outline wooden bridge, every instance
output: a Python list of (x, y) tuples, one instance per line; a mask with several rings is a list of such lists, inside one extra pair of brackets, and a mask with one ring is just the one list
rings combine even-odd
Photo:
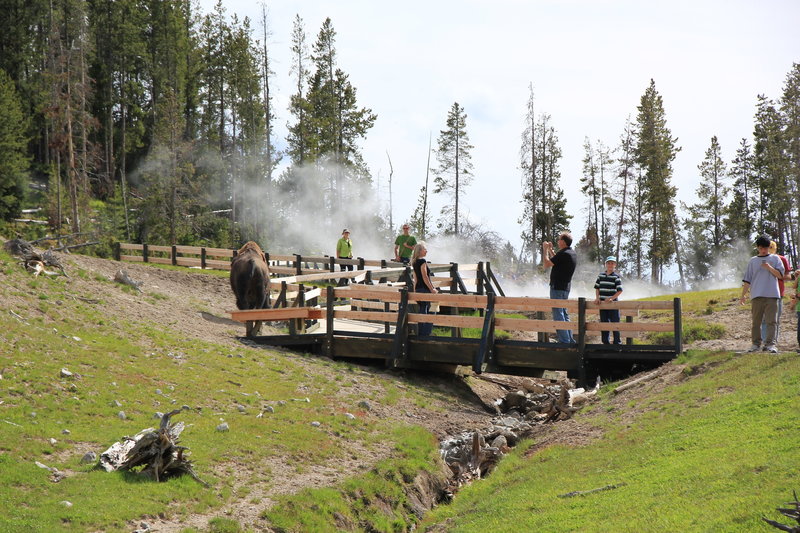
[[(545, 371), (562, 370), (586, 385), (598, 375), (606, 378), (631, 372), (634, 368), (660, 365), (681, 353), (681, 304), (678, 298), (671, 301), (627, 301), (596, 304), (583, 298), (567, 300), (499, 296), (492, 292), (485, 294), (435, 294), (410, 292), (405, 288), (372, 286), (359, 284), (343, 288), (326, 287), (325, 306), (300, 304), (290, 307), (230, 312), (236, 321), (290, 321), (290, 334), (259, 336), (251, 339), (260, 344), (279, 346), (338, 359), (383, 360), (387, 366), (423, 369), (451, 367), (455, 365), (469, 366), (477, 373), (488, 372), (541, 377)], [(385, 330), (380, 333), (364, 333), (337, 328), (337, 318), (382, 324)], [(633, 338), (650, 332), (666, 332), (670, 340), (667, 344), (633, 344)], [(620, 331), (626, 342), (620, 346), (596, 343), (596, 337), (602, 331)], [(549, 335), (558, 329), (572, 330), (577, 341), (574, 345), (548, 342)], [(618, 309), (627, 320), (617, 323), (603, 323), (596, 321), (600, 309)], [(415, 334), (415, 325), (425, 322), (445, 329), (445, 335), (421, 336)], [(553, 307), (566, 308), (575, 321), (559, 322), (543, 318), (549, 316)], [(422, 314), (415, 312), (416, 304), (425, 301), (440, 305), (440, 314)], [(307, 333), (305, 325), (314, 320), (325, 321), (324, 333)], [(652, 319), (662, 314), (662, 321), (634, 322), (633, 318), (645, 313)], [(463, 328), (472, 328), (481, 332), (476, 339), (462, 336)], [(314, 289), (308, 302), (322, 296), (322, 289)], [(506, 317), (505, 313), (521, 314), (538, 318)], [(468, 312), (477, 316), (464, 316), (461, 312)]]
[[(412, 293), (410, 271), (406, 265), (385, 260), (341, 259), (325, 256), (267, 254), (272, 279), (271, 309), (230, 312), (233, 320), (288, 322), (289, 334), (253, 337), (254, 342), (342, 359), (379, 360), (389, 366), (427, 369), (469, 365), (474, 371), (519, 375), (542, 376), (546, 371), (561, 370), (585, 385), (599, 375), (605, 378), (627, 373), (636, 368), (660, 365), (682, 353), (681, 300), (648, 302), (628, 301), (596, 304), (583, 298), (564, 300), (506, 296), (489, 263), (466, 264), (430, 264), (433, 284), (445, 294)], [(236, 250), (182, 246), (164, 246), (120, 243), (116, 249), (116, 259), (193, 267), (227, 269)], [(597, 343), (601, 331), (620, 331), (625, 343), (619, 346)], [(599, 323), (599, 309), (618, 309), (626, 321), (618, 323)], [(570, 329), (577, 341), (574, 345), (548, 342), (557, 329)], [(416, 307), (423, 300), (441, 306), (439, 314), (419, 314)], [(549, 319), (553, 308), (566, 308), (573, 321), (557, 322)], [(438, 328), (435, 336), (417, 336), (417, 323), (431, 323)], [(634, 343), (634, 339), (658, 332), (662, 343)], [(353, 331), (352, 322), (373, 325), (370, 331)], [(319, 288), (312, 284), (334, 281), (340, 286)], [(335, 271), (338, 265), (353, 265), (354, 271)], [(464, 328), (474, 329), (469, 337), (462, 335)], [(524, 318), (509, 317), (508, 312)]]

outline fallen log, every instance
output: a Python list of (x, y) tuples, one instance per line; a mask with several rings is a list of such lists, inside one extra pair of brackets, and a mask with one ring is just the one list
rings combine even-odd
[(627, 485), (624, 483), (619, 483), (584, 491), (574, 491), (564, 494), (557, 496), (560, 498), (567, 498), (586, 495), (594, 493), (604, 491), (611, 490)]
[(619, 393), (634, 387), (640, 384), (653, 379), (659, 375), (659, 371), (656, 371), (651, 373), (623, 384), (614, 389), (614, 394)]

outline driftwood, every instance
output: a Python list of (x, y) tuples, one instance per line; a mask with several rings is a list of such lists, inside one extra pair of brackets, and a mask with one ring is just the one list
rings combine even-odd
[(787, 525), (765, 518), (761, 518), (767, 523), (780, 530), (791, 533), (800, 533), (800, 502), (798, 499), (796, 491), (793, 491), (794, 498), (794, 502), (790, 502), (785, 505), (793, 507), (791, 508), (777, 508), (776, 510), (782, 514), (796, 521), (799, 524), (796, 526)]
[(140, 287), (143, 283), (134, 280), (130, 277), (125, 269), (121, 269), (116, 272), (114, 277), (114, 281), (120, 283), (128, 285), (132, 287), (141, 293), (142, 291)]
[(10, 253), (21, 258), (21, 262), (25, 269), (37, 276), (42, 273), (49, 275), (58, 275), (58, 272), (48, 271), (44, 269), (47, 267), (54, 267), (60, 270), (61, 275), (68, 277), (59, 257), (51, 250), (39, 252), (28, 242), (21, 239), (13, 239), (5, 243), (4, 248)]
[(126, 437), (101, 454), (97, 467), (110, 472), (116, 470), (132, 470), (142, 466), (138, 473), (159, 482), (176, 476), (187, 474), (205, 486), (209, 485), (201, 480), (194, 471), (191, 462), (184, 457), (184, 452), (188, 448), (178, 445), (179, 436), (185, 427), (183, 421), (176, 424), (170, 424), (170, 418), (182, 410), (174, 410), (163, 415), (158, 431), (151, 428), (146, 429), (140, 432), (132, 438)]
[(615, 393), (619, 393), (634, 387), (640, 384), (653, 379), (659, 375), (659, 371), (651, 372), (651, 373), (618, 386), (614, 391)]

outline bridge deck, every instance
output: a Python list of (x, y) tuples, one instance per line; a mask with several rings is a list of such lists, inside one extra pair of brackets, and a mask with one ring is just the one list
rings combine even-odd
[[(650, 366), (671, 360), (682, 351), (680, 298), (669, 302), (617, 302), (599, 305), (581, 298), (577, 300), (558, 300), (467, 295), (410, 293), (404, 289), (397, 291), (378, 291), (367, 286), (327, 289), (327, 302), (331, 304), (345, 297), (354, 308), (362, 298), (373, 303), (374, 311), (351, 310), (335, 305), (232, 312), (234, 320), (291, 320), (294, 325), (291, 334), (253, 337), (254, 341), (261, 344), (280, 346), (335, 358), (383, 360), (390, 367), (429, 368), (444, 365), (470, 365), (474, 371), (539, 376), (546, 371), (563, 370), (585, 384), (599, 374), (604, 377), (638, 366)], [(541, 319), (504, 318), (496, 315), (502, 309), (543, 313), (555, 306), (566, 307), (577, 314), (576, 322), (557, 322)], [(588, 344), (587, 337), (601, 330), (618, 331), (629, 340), (627, 345)], [(632, 337), (643, 332), (672, 332), (672, 342), (666, 345), (633, 344)], [(628, 322), (600, 323), (586, 318), (598, 312), (601, 307), (627, 311)], [(424, 322), (451, 328), (453, 337), (415, 335), (413, 324)], [(495, 327), (499, 329), (539, 332), (538, 341), (502, 339), (495, 336)], [(576, 345), (543, 342), (555, 329), (570, 329), (575, 333)], [(410, 312), (418, 301), (436, 301), (446, 305), (438, 316)], [(640, 309), (649, 313), (672, 312), (669, 322), (631, 322)], [(300, 334), (308, 320), (324, 321), (324, 332)], [(342, 321), (357, 323), (369, 319), (368, 331), (347, 331)], [(459, 335), (462, 327), (481, 329), (480, 338), (466, 338)], [(482, 316), (460, 316), (459, 308), (477, 309)]]

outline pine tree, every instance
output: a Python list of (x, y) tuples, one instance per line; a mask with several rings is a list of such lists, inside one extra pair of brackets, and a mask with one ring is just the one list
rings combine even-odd
[(28, 169), (29, 161), (27, 154), (27, 140), (25, 136), (26, 121), (23, 115), (21, 103), (15, 89), (13, 81), (4, 70), (0, 68), (0, 220), (10, 220), (19, 216)]
[[(706, 279), (712, 272), (712, 264), (715, 259), (719, 259), (729, 243), (724, 230), (724, 216), (728, 193), (726, 165), (721, 157), (721, 149), (717, 137), (713, 136), (709, 147), (705, 153), (705, 159), (697, 166), (701, 176), (696, 191), (697, 202), (687, 208), (689, 215), (685, 225), (690, 232), (690, 240), (693, 244), (688, 248), (687, 267), (694, 279)], [(713, 270), (718, 279), (721, 274), (718, 268)], [(705, 239), (697, 238), (705, 234)]]
[(780, 101), (780, 109), (784, 119), (784, 135), (787, 159), (787, 178), (790, 182), (794, 193), (790, 209), (791, 220), (789, 226), (791, 233), (791, 241), (792, 245), (790, 250), (783, 250), (791, 257), (793, 264), (797, 264), (799, 258), (798, 247), (800, 239), (800, 213), (797, 208), (800, 204), (800, 63), (793, 63), (792, 68), (787, 75)]
[[(436, 155), (439, 165), (435, 171), (434, 188), (434, 194), (444, 193), (448, 195), (453, 203), (441, 209), (443, 218), (440, 227), (444, 228), (445, 233), (460, 234), (460, 200), (464, 190), (471, 182), (473, 177), (473, 169), (470, 152), (473, 147), (470, 143), (466, 127), (466, 112), (456, 101), (448, 112), (446, 123), (446, 129), (440, 131)], [(452, 223), (446, 220), (452, 214)]]
[(758, 231), (768, 233), (782, 246), (789, 241), (787, 222), (794, 188), (792, 183), (787, 183), (788, 161), (785, 149), (784, 127), (783, 118), (773, 101), (759, 94), (758, 99), (754, 132), (754, 165), (758, 194)]
[(754, 193), (756, 189), (752, 149), (746, 138), (742, 138), (732, 163), (729, 174), (733, 181), (732, 201), (727, 206), (724, 222), (726, 234), (730, 240), (750, 243), (753, 235), (756, 230), (756, 223), (755, 214), (757, 202)]
[(677, 258), (680, 279), (684, 279), (680, 257), (677, 253), (678, 245), (674, 204), (676, 189), (672, 184), (672, 162), (680, 148), (676, 147), (677, 138), (673, 138), (667, 126), (662, 97), (655, 88), (655, 83), (652, 79), (638, 106), (637, 127), (639, 134), (636, 152), (637, 163), (644, 171), (643, 196), (649, 242), (647, 253), (650, 259), (651, 273), (651, 281), (661, 283), (663, 269), (670, 264), (673, 257)]
[(524, 120), (525, 127), (523, 131), (520, 150), (520, 167), (522, 171), (522, 180), (521, 180), (523, 212), (518, 222), (522, 225), (521, 239), (523, 243), (521, 253), (527, 250), (530, 254), (531, 262), (536, 265), (538, 248), (537, 241), (538, 220), (537, 213), (541, 191), (539, 186), (541, 181), (537, 174), (536, 131), (533, 85), (529, 83), (529, 97), (527, 103), (527, 110)]
[[(637, 133), (629, 117), (628, 116), (616, 150), (619, 155), (617, 159), (617, 173), (612, 183), (612, 194), (617, 201), (618, 213), (616, 228), (616, 244), (614, 248), (614, 255), (621, 256), (622, 252), (621, 242), (623, 231), (629, 220), (629, 198), (633, 198), (635, 203), (638, 190), (635, 186), (635, 169), (634, 152)], [(622, 257), (618, 257), (619, 265), (623, 265)]]

